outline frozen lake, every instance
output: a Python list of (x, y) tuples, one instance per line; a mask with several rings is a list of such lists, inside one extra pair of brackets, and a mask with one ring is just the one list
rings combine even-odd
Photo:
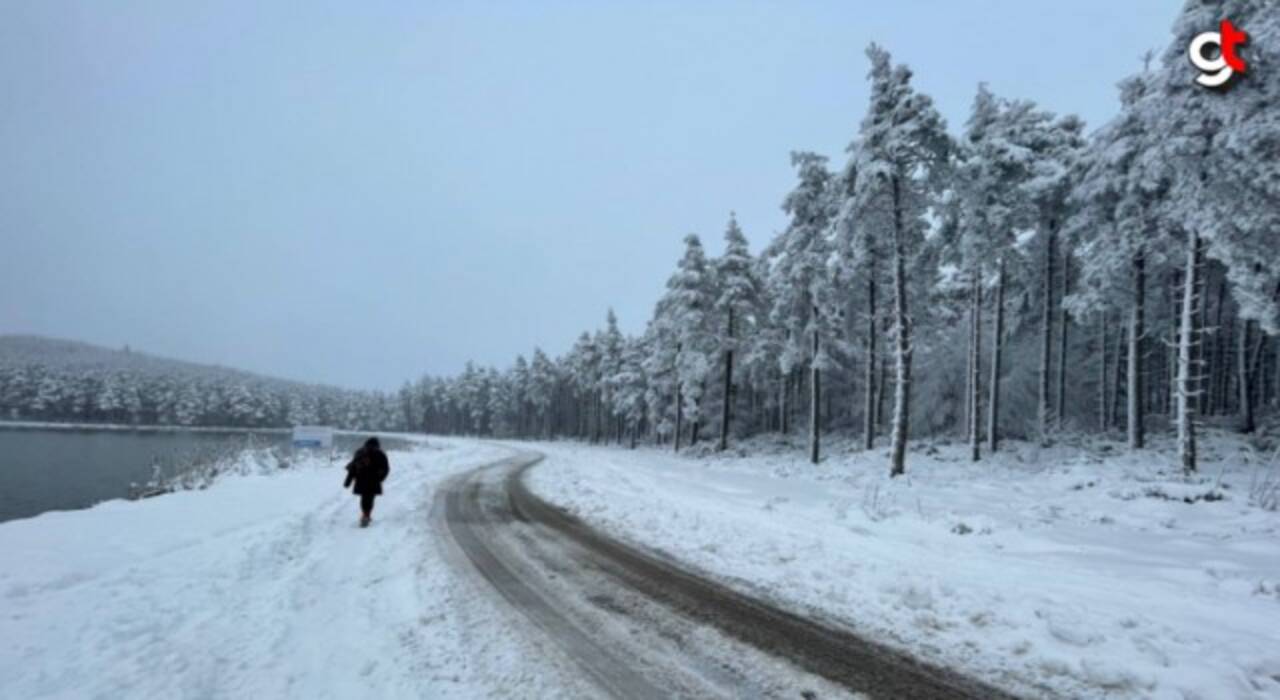
[[(246, 448), (289, 444), (289, 432), (196, 431), (85, 429), (38, 429), (0, 426), (0, 522), (33, 516), (45, 511), (85, 508), (105, 500), (128, 497), (131, 483), (144, 483), (150, 479), (157, 463), (167, 476), (193, 461)], [(335, 449), (343, 456), (353, 451), (364, 438), (356, 435), (335, 436)], [(395, 449), (394, 441), (383, 440), (384, 448)]]

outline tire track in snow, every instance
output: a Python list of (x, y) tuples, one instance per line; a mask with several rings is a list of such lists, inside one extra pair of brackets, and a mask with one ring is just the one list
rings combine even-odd
[[(709, 688), (728, 696), (816, 696), (805, 674), (791, 671), (792, 683), (777, 681), (778, 669), (751, 655), (758, 651), (828, 682), (827, 688), (884, 698), (1010, 698), (1009, 694), (950, 670), (923, 663), (906, 654), (831, 625), (801, 616), (702, 576), (669, 559), (614, 540), (532, 494), (523, 483), (524, 472), (542, 459), (542, 455), (526, 453), (455, 477), (437, 492), (435, 507), (443, 513), (444, 527), (485, 580), (572, 656), (603, 688), (618, 697), (664, 697), (705, 694)], [(638, 637), (673, 647), (656, 663), (636, 648)], [(708, 644), (699, 629), (715, 628), (729, 642)], [(708, 652), (715, 658), (689, 659)]]
[[(452, 481), (439, 491), (437, 498), (442, 499), (446, 525), (451, 535), (479, 572), (506, 600), (526, 615), (565, 649), (596, 682), (614, 694), (622, 697), (661, 698), (666, 694), (596, 643), (527, 580), (504, 562), (505, 554), (486, 533), (490, 518), (481, 505), (481, 483), (473, 478), (476, 472), (471, 472)], [(520, 465), (520, 459), (499, 463), (498, 468)]]

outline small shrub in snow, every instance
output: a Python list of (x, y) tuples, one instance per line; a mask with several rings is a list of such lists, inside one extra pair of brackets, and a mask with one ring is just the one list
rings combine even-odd
[(1249, 499), (1250, 503), (1264, 510), (1275, 512), (1280, 508), (1280, 448), (1277, 448), (1267, 464), (1261, 464), (1254, 472), (1250, 487)]
[(892, 514), (889, 505), (890, 498), (882, 498), (881, 493), (881, 487), (879, 483), (875, 483), (864, 491), (862, 505), (862, 509), (867, 518), (873, 522), (878, 522), (884, 520)]
[(288, 469), (294, 466), (294, 459), (289, 449), (281, 446), (257, 447), (251, 441), (242, 447), (195, 451), (175, 457), (168, 470), (158, 461), (154, 464), (152, 477), (144, 484), (132, 484), (130, 498), (146, 498), (182, 490), (202, 490), (208, 488), (226, 474), (245, 476), (256, 474), (269, 474)]
[(1273, 473), (1269, 473), (1260, 480), (1256, 481), (1251, 485), (1250, 494), (1250, 503), (1264, 510), (1275, 512), (1280, 508), (1280, 479)]
[(1211, 490), (1201, 493), (1189, 493), (1179, 496), (1170, 494), (1160, 487), (1152, 487), (1145, 490), (1144, 495), (1150, 498), (1154, 498), (1169, 501), (1181, 501), (1187, 504), (1193, 504), (1201, 501), (1208, 502), (1213, 502), (1225, 500), (1225, 495), (1220, 492), (1215, 490)]

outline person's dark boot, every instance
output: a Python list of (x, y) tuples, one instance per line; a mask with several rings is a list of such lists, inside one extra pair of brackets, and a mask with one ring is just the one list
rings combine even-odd
[(361, 516), (360, 523), (360, 527), (366, 527), (370, 524), (371, 520), (370, 516), (366, 514)]

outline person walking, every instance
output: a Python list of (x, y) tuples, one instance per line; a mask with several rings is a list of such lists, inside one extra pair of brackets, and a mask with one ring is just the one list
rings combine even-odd
[(382, 494), (382, 485), (389, 473), (389, 461), (377, 438), (372, 436), (355, 453), (351, 461), (346, 468), (347, 474), (343, 488), (354, 486), (353, 493), (360, 496), (361, 517), (359, 523), (361, 527), (367, 527), (370, 523), (375, 497)]

